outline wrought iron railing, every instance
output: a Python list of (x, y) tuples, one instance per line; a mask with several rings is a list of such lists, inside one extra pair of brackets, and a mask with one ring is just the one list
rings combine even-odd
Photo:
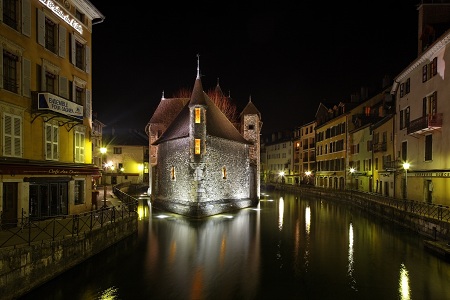
[(113, 188), (115, 195), (122, 201), (122, 205), (118, 206), (104, 207), (100, 209), (79, 214), (71, 215), (54, 216), (49, 218), (42, 219), (22, 218), (12, 221), (4, 220), (0, 220), (0, 247), (6, 247), (15, 246), (23, 244), (30, 244), (37, 241), (55, 240), (70, 236), (78, 236), (118, 221), (136, 217), (137, 211), (138, 200), (134, 197), (123, 192), (116, 188)]
[(443, 115), (442, 113), (432, 114), (428, 114), (419, 118), (412, 120), (407, 128), (407, 134), (421, 133), (422, 132), (437, 129), (442, 127)]

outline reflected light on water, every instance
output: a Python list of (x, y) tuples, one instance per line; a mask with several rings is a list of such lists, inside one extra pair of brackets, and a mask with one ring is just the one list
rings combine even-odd
[(284, 206), (284, 201), (283, 197), (280, 197), (279, 202), (279, 216), (278, 227), (280, 231), (282, 230), (283, 226), (283, 222)]
[(353, 276), (354, 268), (354, 238), (353, 225), (350, 221), (349, 230), (349, 236), (348, 255), (348, 276), (350, 280), (350, 286), (353, 290), (357, 290), (356, 286), (356, 282)]
[(409, 273), (404, 264), (402, 263), (400, 268), (399, 287), (399, 299), (403, 300), (407, 300), (411, 299), (410, 291), (409, 278)]
[(305, 210), (305, 221), (306, 233), (308, 234), (310, 233), (311, 221), (311, 213), (310, 206), (307, 206)]
[(111, 287), (105, 290), (106, 291), (101, 292), (98, 298), (100, 300), (110, 300), (119, 299), (118, 296), (118, 288), (114, 287)]
[(162, 215), (157, 215), (156, 218), (162, 219), (166, 218), (170, 217), (169, 216), (161, 214)]
[(310, 238), (311, 222), (311, 210), (309, 204), (305, 209), (305, 224), (306, 238), (306, 242), (304, 258), (305, 264), (305, 271), (308, 272), (309, 260), (309, 242)]

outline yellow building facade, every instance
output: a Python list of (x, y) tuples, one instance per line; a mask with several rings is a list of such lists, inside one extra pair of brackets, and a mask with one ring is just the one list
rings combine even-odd
[(0, 123), (0, 158), (0, 207), (2, 223), (14, 224), (24, 218), (42, 218), (59, 215), (75, 214), (92, 209), (92, 183), (94, 178), (100, 175), (100, 169), (93, 164), (92, 141), (92, 64), (91, 56), (92, 36), (93, 25), (104, 20), (104, 16), (88, 1), (12, 0), (0, 0), (2, 10), (0, 26), (0, 113), (2, 121)]

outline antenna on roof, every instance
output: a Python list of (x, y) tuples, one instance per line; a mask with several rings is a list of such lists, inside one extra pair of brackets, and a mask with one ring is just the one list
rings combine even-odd
[(200, 73), (199, 64), (199, 60), (200, 54), (197, 54), (197, 79), (200, 79)]

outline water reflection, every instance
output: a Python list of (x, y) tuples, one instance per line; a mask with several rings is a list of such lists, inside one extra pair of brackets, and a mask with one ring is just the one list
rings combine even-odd
[[(259, 212), (251, 209), (246, 209), (233, 214), (226, 214), (210, 217), (201, 220), (191, 219), (173, 214), (154, 212), (150, 220), (152, 228), (149, 239), (158, 243), (152, 244), (149, 253), (159, 253), (156, 257), (152, 255), (148, 256), (144, 262), (149, 269), (145, 275), (150, 283), (157, 272), (159, 280), (158, 291), (166, 291), (167, 299), (182, 299), (188, 295), (188, 299), (205, 299), (217, 297), (224, 299), (234, 297), (237, 291), (241, 298), (251, 299), (255, 297), (255, 288), (258, 284), (258, 278), (260, 262), (258, 252), (260, 247), (259, 242)], [(164, 237), (164, 239), (154, 239), (157, 237)], [(245, 274), (253, 274), (257, 276), (249, 276)], [(216, 289), (219, 284), (221, 289)]]
[(356, 281), (353, 276), (354, 268), (354, 250), (353, 246), (354, 242), (353, 227), (353, 225), (350, 221), (349, 230), (349, 237), (348, 256), (348, 274), (350, 281), (350, 286), (353, 290), (357, 291), (356, 285)]
[(411, 300), (410, 293), (409, 278), (409, 274), (404, 264), (402, 263), (400, 267), (399, 287), (399, 295), (401, 300)]
[(334, 202), (304, 199), (298, 194), (275, 192), (271, 195), (264, 195), (257, 207), (198, 220), (155, 210), (144, 200), (139, 207), (138, 234), (123, 241), (29, 294), (22, 299), (88, 299), (114, 300), (141, 299), (358, 299), (413, 299), (412, 295), (417, 295), (417, 299), (448, 299), (449, 293), (450, 264), (425, 252), (421, 238), (399, 226), (389, 224), (352, 207)]

